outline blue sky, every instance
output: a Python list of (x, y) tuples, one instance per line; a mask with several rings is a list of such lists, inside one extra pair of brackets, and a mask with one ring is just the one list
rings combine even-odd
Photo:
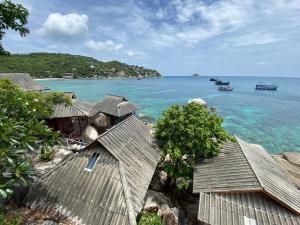
[(59, 52), (84, 55), (93, 57), (103, 61), (116, 60), (131, 64), (139, 65), (159, 70), (164, 75), (189, 75), (196, 73), (209, 76), (218, 75), (265, 76), (285, 76), (300, 77), (300, 0), (207, 0), (203, 1), (189, 0), (118, 0), (12, 0), (22, 4), (29, 9), (30, 13), (29, 21), (30, 35), (24, 38), (13, 32), (8, 32), (3, 42), (5, 48), (14, 53), (43, 52)]

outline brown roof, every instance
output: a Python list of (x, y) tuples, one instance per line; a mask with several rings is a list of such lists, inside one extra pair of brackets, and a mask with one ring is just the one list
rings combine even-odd
[[(284, 212), (288, 211), (293, 212), (294, 218), (299, 218), (300, 212), (300, 192), (292, 182), (287, 173), (281, 169), (267, 152), (261, 146), (253, 144), (249, 144), (241, 139), (237, 138), (237, 143), (228, 143), (224, 144), (220, 155), (212, 159), (205, 161), (197, 166), (194, 172), (193, 193), (200, 193), (200, 197), (210, 198), (215, 198), (219, 199), (216, 204), (212, 202), (201, 203), (201, 199), (198, 207), (208, 207), (211, 209), (217, 207), (219, 211), (215, 213), (221, 213), (223, 204), (227, 203), (228, 199), (224, 203), (223, 200), (228, 194), (232, 198), (228, 204), (235, 205), (240, 193), (248, 193), (241, 196), (249, 196), (249, 193), (254, 193), (250, 197), (256, 201), (262, 201), (260, 196), (264, 195), (264, 199), (268, 199), (268, 203), (264, 209), (267, 213), (271, 213), (274, 207), (278, 205), (283, 209), (279, 211)], [(205, 212), (199, 208), (199, 220), (203, 220)], [(245, 200), (238, 203), (244, 208), (247, 201), (250, 205), (250, 200)], [(287, 223), (274, 223), (266, 222), (264, 223), (256, 223), (265, 225), (274, 224), (289, 224)], [(236, 213), (241, 215), (243, 214), (236, 211), (232, 208), (229, 214)], [(205, 221), (209, 224), (215, 225), (223, 223)], [(224, 219), (233, 215), (223, 214)], [(227, 222), (222, 224), (236, 224)], [(284, 217), (287, 214), (279, 214)], [(298, 220), (295, 224), (300, 224)], [(252, 207), (257, 208), (251, 203)]]
[(48, 90), (50, 89), (40, 84), (33, 80), (31, 76), (27, 73), (0, 73), (0, 79), (8, 79), (15, 83), (16, 84), (24, 91), (39, 91)]
[[(81, 152), (67, 159), (35, 185), (34, 185), (26, 199), (29, 206), (44, 209), (53, 208), (73, 219), (81, 224), (92, 225), (107, 225), (111, 224), (118, 225), (136, 225), (136, 217), (142, 207), (145, 195), (159, 159), (159, 151), (147, 127), (135, 117), (131, 116), (102, 135), (94, 142), (88, 146)], [(100, 153), (95, 165), (91, 172), (86, 171), (86, 167), (91, 157), (95, 153)]]

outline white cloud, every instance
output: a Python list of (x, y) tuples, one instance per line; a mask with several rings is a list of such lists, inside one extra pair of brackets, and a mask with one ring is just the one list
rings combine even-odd
[(121, 43), (114, 43), (113, 41), (109, 40), (105, 41), (105, 42), (90, 40), (91, 41), (87, 41), (85, 44), (86, 47), (94, 51), (106, 51), (110, 52), (113, 51), (117, 51), (123, 48), (123, 44)]
[(288, 36), (289, 35), (278, 36), (277, 34), (276, 38), (273, 34), (260, 32), (254, 32), (252, 33), (251, 33), (243, 35), (233, 38), (229, 41), (229, 44), (235, 46), (244, 46), (263, 45), (270, 44), (281, 41), (285, 40)]
[(54, 14), (49, 14), (46, 20), (43, 24), (42, 29), (42, 33), (45, 35), (51, 36), (56, 38), (63, 37), (72, 37), (77, 36), (88, 30), (88, 24), (89, 18), (87, 15), (83, 14), (81, 15), (74, 13), (63, 15), (59, 13), (52, 13)]

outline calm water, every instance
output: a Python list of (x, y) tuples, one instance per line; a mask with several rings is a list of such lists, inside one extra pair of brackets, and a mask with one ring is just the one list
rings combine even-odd
[[(47, 81), (38, 81), (54, 90), (63, 91), (72, 91), (76, 92), (77, 96), (83, 100), (96, 101), (108, 94), (114, 94), (126, 96), (129, 100), (134, 102), (142, 108), (139, 112), (158, 118), (165, 109), (170, 105), (176, 103), (183, 104), (192, 98), (203, 98), (208, 102), (209, 106), (218, 108), (219, 114), (225, 118), (224, 126), (230, 133), (238, 136), (250, 142), (261, 144), (271, 153), (278, 153), (284, 151), (300, 151), (300, 79), (294, 78), (230, 77), (221, 77), (225, 81), (231, 81), (231, 86), (235, 88), (233, 92), (219, 92), (213, 83), (208, 81), (209, 77), (201, 77), (197, 78), (189, 77), (165, 77), (161, 79), (152, 79), (138, 80), (134, 79), (122, 80), (69, 80)], [(279, 90), (274, 92), (270, 91), (258, 91), (254, 90), (255, 84), (259, 81), (269, 83), (275, 83), (281, 86)]]

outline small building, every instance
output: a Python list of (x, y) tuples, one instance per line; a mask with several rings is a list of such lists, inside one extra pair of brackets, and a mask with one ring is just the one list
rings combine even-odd
[(63, 75), (63, 79), (73, 79), (74, 78), (74, 74), (72, 73), (64, 73)]
[(83, 131), (89, 124), (89, 114), (93, 106), (91, 103), (78, 99), (73, 92), (66, 92), (65, 94), (71, 99), (72, 105), (65, 105), (63, 104), (54, 106), (54, 111), (50, 117), (46, 119), (48, 126), (53, 129), (60, 132), (65, 135), (72, 139), (80, 139)]
[(206, 160), (197, 166), (194, 171), (193, 188), (193, 192), (199, 195), (198, 219), (202, 224), (209, 225), (286, 225), (291, 224), (296, 225), (300, 225), (300, 192), (293, 183), (288, 175), (272, 158), (261, 146), (249, 143), (237, 138), (237, 142), (224, 144), (220, 155), (214, 158)]
[(128, 101), (125, 97), (121, 96), (113, 95), (106, 95), (103, 100), (95, 104), (91, 112), (90, 116), (94, 118), (95, 118), (101, 113), (102, 113), (109, 117), (109, 120), (111, 124), (111, 126), (115, 125), (134, 114), (139, 108), (138, 106)]
[(11, 81), (20, 87), (20, 89), (26, 92), (37, 91), (43, 91), (48, 90), (50, 89), (38, 83), (27, 73), (0, 73), (0, 79), (7, 79)]
[(160, 157), (159, 150), (147, 127), (138, 119), (134, 116), (131, 116), (98, 137), (98, 139), (89, 145), (80, 152), (73, 155), (62, 162), (52, 171), (45, 176), (32, 187), (26, 198), (27, 205), (33, 209), (48, 210), (55, 210), (71, 219), (79, 224), (92, 225), (136, 225), (136, 218), (143, 206), (144, 198)]

